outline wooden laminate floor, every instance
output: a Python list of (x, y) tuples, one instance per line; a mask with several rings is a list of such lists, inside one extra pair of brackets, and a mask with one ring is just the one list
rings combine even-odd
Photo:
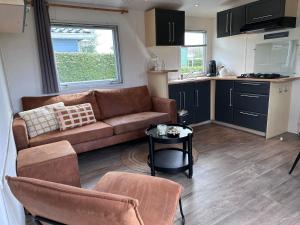
[[(194, 148), (200, 152), (198, 161), (194, 164), (194, 174), (193, 179), (189, 179), (183, 174), (172, 175), (164, 174), (158, 175), (178, 182), (185, 188), (182, 197), (185, 216), (187, 225), (295, 225), (300, 224), (300, 163), (291, 176), (287, 174), (296, 156), (300, 150), (300, 139), (297, 135), (289, 134), (284, 134), (284, 141), (280, 141), (278, 137), (267, 141), (262, 137), (229, 128), (216, 125), (205, 125), (194, 129), (195, 133), (193, 141)], [(82, 186), (90, 189), (107, 171), (132, 171), (122, 164), (120, 157), (123, 149), (133, 144), (131, 142), (79, 155), (79, 161)], [(175, 221), (176, 225), (181, 224), (179, 211)], [(142, 142), (147, 140), (138, 140)]]

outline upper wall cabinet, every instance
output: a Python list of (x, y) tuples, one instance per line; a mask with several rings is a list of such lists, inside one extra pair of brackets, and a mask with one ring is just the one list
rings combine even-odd
[(147, 47), (156, 46), (177, 46), (184, 45), (185, 20), (185, 12), (183, 11), (170, 10), (160, 9), (153, 9), (146, 12), (145, 15), (146, 37), (146, 43)]
[(261, 0), (256, 2), (246, 5), (246, 23), (249, 24), (278, 18), (283, 17), (297, 17), (298, 1), (299, 0)]
[(217, 14), (217, 33), (219, 39), (219, 37), (223, 37), (240, 34), (240, 30), (245, 24), (245, 6), (240, 6), (242, 7), (239, 7), (224, 11)]
[(0, 33), (18, 33), (23, 32), (25, 17), (25, 5), (24, 0), (0, 0)]
[(217, 14), (217, 34), (218, 38), (223, 37), (240, 34), (240, 33), (247, 32), (263, 31), (284, 29), (289, 28), (296, 28), (296, 21), (298, 5), (298, 0), (260, 0), (249, 4), (244, 5), (240, 7), (224, 11)]

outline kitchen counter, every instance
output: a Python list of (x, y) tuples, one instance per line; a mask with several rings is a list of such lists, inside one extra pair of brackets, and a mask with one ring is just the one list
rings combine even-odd
[(274, 79), (262, 79), (244, 78), (238, 78), (235, 76), (218, 77), (213, 77), (199, 76), (199, 77), (183, 79), (184, 80), (177, 79), (179, 80), (169, 80), (168, 83), (169, 84), (190, 83), (188, 82), (198, 82), (212, 80), (231, 80), (248, 81), (264, 82), (281, 83), (288, 82), (298, 80), (300, 80), (300, 77), (293, 77)]
[(178, 70), (174, 69), (173, 70), (171, 69), (167, 70), (152, 70), (148, 71), (148, 74), (155, 74), (153, 75), (158, 74), (165, 74), (173, 72), (178, 72)]

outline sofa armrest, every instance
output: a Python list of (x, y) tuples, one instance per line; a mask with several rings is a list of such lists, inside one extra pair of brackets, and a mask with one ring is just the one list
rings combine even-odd
[(162, 98), (156, 97), (152, 97), (152, 99), (153, 111), (157, 112), (161, 112), (168, 113), (170, 116), (170, 122), (175, 123), (177, 122), (177, 114), (176, 101), (171, 99)]
[(18, 150), (24, 149), (29, 147), (29, 139), (26, 125), (25, 121), (21, 118), (19, 117), (15, 117), (17, 118), (14, 118), (12, 126), (17, 149)]

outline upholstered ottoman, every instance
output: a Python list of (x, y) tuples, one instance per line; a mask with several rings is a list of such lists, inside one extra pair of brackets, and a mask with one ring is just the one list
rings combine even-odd
[(79, 172), (77, 155), (71, 145), (68, 141), (61, 141), (59, 142), (53, 143), (30, 148), (19, 151), (17, 159), (17, 172), (18, 176), (34, 178), (58, 183), (80, 187), (80, 177)]

